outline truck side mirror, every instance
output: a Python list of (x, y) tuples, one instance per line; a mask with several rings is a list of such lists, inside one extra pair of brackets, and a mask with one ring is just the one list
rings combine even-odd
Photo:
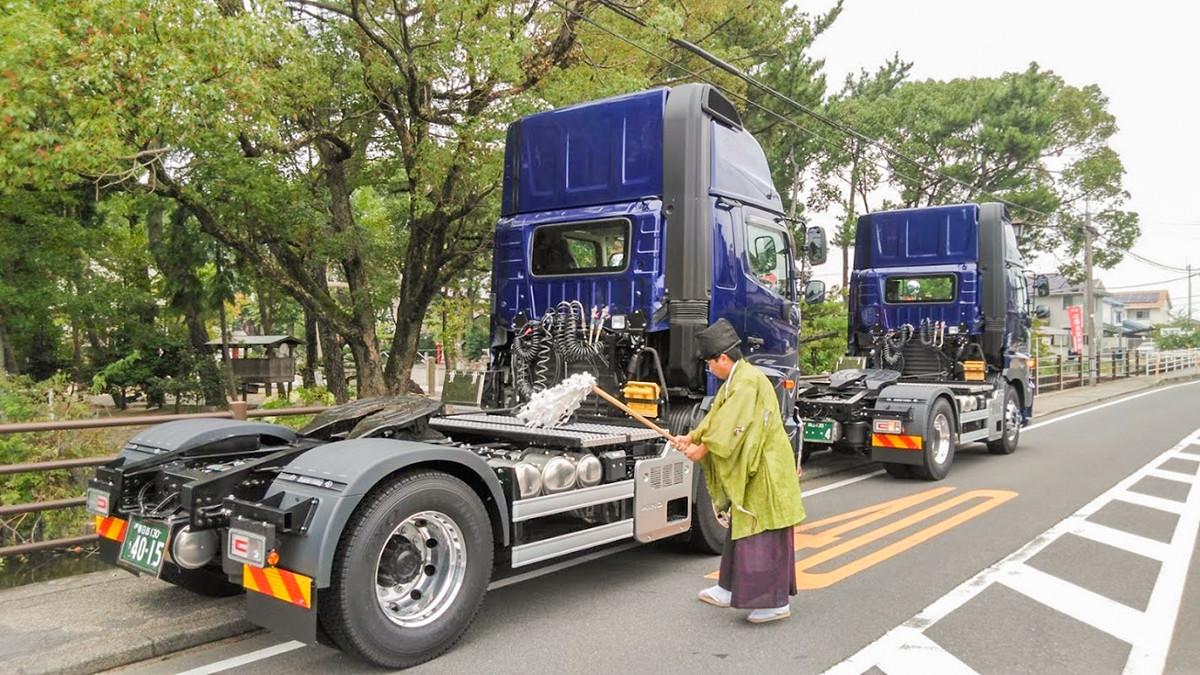
[(764, 274), (772, 271), (775, 269), (778, 252), (774, 238), (770, 236), (760, 236), (755, 238), (754, 243), (754, 254), (752, 258), (752, 271), (756, 274)]
[(824, 281), (816, 280), (811, 280), (806, 283), (804, 290), (804, 295), (805, 303), (810, 305), (825, 302), (826, 285)]
[(1045, 305), (1037, 305), (1034, 310), (1034, 316), (1039, 319), (1045, 319), (1049, 317), (1050, 313), (1049, 307)]
[(1045, 297), (1050, 295), (1048, 278), (1044, 275), (1037, 275), (1034, 279), (1034, 286), (1036, 297)]
[(805, 244), (805, 255), (812, 265), (818, 265), (824, 264), (827, 258), (828, 250), (828, 245), (824, 228), (819, 226), (812, 226), (807, 229)]

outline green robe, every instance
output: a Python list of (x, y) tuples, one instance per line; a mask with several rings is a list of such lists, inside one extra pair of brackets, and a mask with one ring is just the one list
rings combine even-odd
[(741, 539), (764, 531), (791, 527), (801, 522), (805, 515), (793, 449), (782, 422), (778, 400), (770, 381), (749, 362), (740, 359), (727, 380), (718, 391), (710, 411), (690, 434), (694, 443), (704, 443), (709, 451), (700, 461), (712, 500), (722, 510), (729, 509), (732, 539)]

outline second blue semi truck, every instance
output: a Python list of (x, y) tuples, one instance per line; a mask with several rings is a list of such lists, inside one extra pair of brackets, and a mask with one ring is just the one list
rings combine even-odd
[(330, 644), (371, 663), (396, 669), (422, 663), (448, 650), (471, 624), (491, 583), (623, 543), (685, 536), (699, 550), (718, 552), (726, 536), (692, 463), (652, 432), (601, 401), (588, 401), (570, 422), (554, 428), (528, 428), (512, 411), (534, 393), (585, 369), (637, 411), (680, 433), (703, 415), (716, 386), (693, 349), (695, 333), (720, 317), (734, 323), (747, 357), (772, 378), (797, 454), (826, 446), (869, 455), (896, 475), (941, 478), (961, 442), (981, 441), (1002, 454), (1013, 450), (1034, 397), (1025, 352), (1030, 333), (1023, 267), (1003, 208), (990, 203), (872, 214), (860, 221), (850, 304), (849, 355), (857, 364), (820, 380), (800, 377), (797, 346), (802, 298), (821, 295), (818, 284), (800, 288), (801, 263), (825, 258), (824, 233), (810, 228), (798, 248), (763, 151), (729, 101), (708, 85), (686, 85), (635, 93), (529, 116), (510, 125), (506, 146), (502, 213), (496, 227), (492, 288), (490, 364), (481, 396), (484, 410), (450, 415), (435, 401), (412, 396), (365, 399), (325, 411), (300, 430), (245, 420), (199, 419), (170, 422), (140, 431), (89, 481), (86, 500), (100, 538), (101, 559), (209, 596), (245, 592), (246, 619), (297, 640)]

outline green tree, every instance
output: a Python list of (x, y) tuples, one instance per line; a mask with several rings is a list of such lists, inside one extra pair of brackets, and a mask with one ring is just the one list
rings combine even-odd
[[(937, 172), (924, 171), (903, 157), (889, 154), (886, 159), (892, 183), (898, 187), (904, 207), (1001, 198), (1016, 206), (1009, 215), (1026, 221), (1021, 243), (1026, 250), (1065, 251), (1066, 257), (1077, 258), (1083, 247), (1083, 225), (1087, 212), (1093, 214), (1092, 224), (1099, 232), (1094, 256), (1098, 267), (1114, 267), (1140, 234), (1137, 215), (1121, 208), (1128, 196), (1122, 185), (1124, 167), (1109, 142), (1117, 127), (1105, 96), (1097, 86), (1075, 87), (1034, 63), (1024, 71), (993, 77), (904, 83), (882, 100), (875, 113), (888, 122), (881, 137), (902, 154)], [(1078, 265), (1067, 264), (1062, 271), (1070, 277), (1077, 276)]]
[[(82, 184), (104, 199), (115, 191), (164, 195), (257, 276), (297, 300), (318, 330), (322, 325), (345, 341), (354, 357), (361, 395), (404, 390), (413, 361), (420, 327), (439, 292), (490, 251), (505, 126), (521, 115), (549, 107), (695, 77), (648, 57), (611, 30), (629, 36), (697, 72), (708, 67), (660, 33), (664, 28), (748, 68), (767, 62), (798, 28), (795, 12), (770, 2), (648, 3), (638, 7), (643, 27), (591, 0), (502, 6), (476, 0), (420, 5), (378, 1), (294, 0), (257, 3), (162, 0), (149, 8), (131, 0), (23, 1), (0, 19), (0, 70), (13, 75), (0, 80), (0, 130), (15, 141), (0, 149), (0, 187), (57, 193)], [(393, 336), (388, 350), (376, 338), (381, 326)]]

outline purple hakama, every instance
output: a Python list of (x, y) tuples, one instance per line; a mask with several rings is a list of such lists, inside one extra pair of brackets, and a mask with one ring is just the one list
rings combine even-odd
[(796, 594), (794, 540), (792, 527), (770, 530), (734, 541), (731, 534), (727, 536), (720, 567), (718, 585), (722, 588), (732, 592), (732, 607), (744, 609), (760, 609), (781, 607), (788, 604), (790, 596)]

